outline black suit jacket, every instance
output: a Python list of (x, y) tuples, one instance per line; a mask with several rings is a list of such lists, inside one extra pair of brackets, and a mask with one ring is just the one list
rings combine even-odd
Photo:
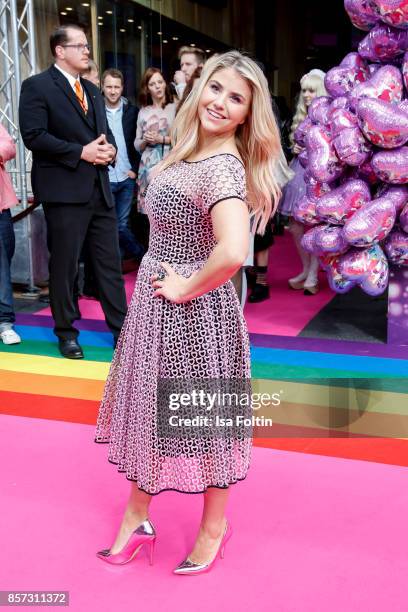
[(107, 123), (104, 100), (98, 88), (89, 81), (81, 79), (81, 83), (86, 93), (89, 106), (87, 116), (83, 111), (68, 80), (54, 65), (47, 70), (23, 81), (20, 98), (19, 113), (20, 129), (25, 146), (33, 152), (32, 183), (35, 201), (39, 202), (82, 203), (88, 202), (94, 189), (95, 181), (99, 180), (105, 201), (110, 208), (114, 205), (109, 183), (107, 166), (97, 166), (80, 159), (83, 146), (89, 143), (102, 133), (106, 135), (108, 141), (116, 147), (116, 143)]

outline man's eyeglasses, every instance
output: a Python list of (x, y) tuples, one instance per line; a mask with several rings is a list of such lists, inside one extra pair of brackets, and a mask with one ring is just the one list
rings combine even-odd
[(60, 45), (65, 48), (70, 47), (74, 48), (78, 51), (81, 52), (86, 51), (84, 50), (90, 51), (90, 45), (88, 44), (84, 44), (81, 43), (77, 44), (68, 44)]

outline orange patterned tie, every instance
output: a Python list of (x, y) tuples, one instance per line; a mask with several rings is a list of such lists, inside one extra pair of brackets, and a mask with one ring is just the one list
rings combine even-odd
[(84, 92), (78, 79), (75, 82), (75, 92), (79, 102), (85, 114), (87, 113), (87, 105)]

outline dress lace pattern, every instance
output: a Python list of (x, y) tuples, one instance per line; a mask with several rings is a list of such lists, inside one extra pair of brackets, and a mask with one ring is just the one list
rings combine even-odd
[(184, 304), (174, 304), (162, 298), (154, 297), (150, 277), (162, 270), (160, 262), (167, 262), (180, 274), (186, 277), (203, 266), (216, 243), (213, 232), (210, 211), (216, 203), (229, 198), (246, 199), (245, 168), (234, 155), (221, 154), (195, 162), (177, 162), (158, 174), (151, 182), (147, 191), (146, 204), (151, 230), (149, 250), (142, 260), (133, 294), (107, 379), (98, 416), (95, 441), (109, 443), (108, 459), (142, 490), (153, 495), (168, 489), (189, 493), (200, 493), (213, 486), (224, 488), (245, 478), (249, 467), (252, 439), (159, 437), (157, 433), (157, 383), (160, 378), (213, 378), (250, 379), (250, 355), (248, 333), (236, 293), (230, 281), (204, 295)]

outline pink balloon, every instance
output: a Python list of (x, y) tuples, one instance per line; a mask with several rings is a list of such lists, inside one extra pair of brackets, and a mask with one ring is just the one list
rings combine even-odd
[(392, 26), (399, 28), (408, 28), (408, 4), (407, 0), (374, 0), (374, 3), (378, 9), (382, 21)]
[(316, 207), (317, 214), (320, 219), (335, 225), (341, 225), (362, 206), (371, 200), (371, 194), (368, 186), (363, 180), (354, 179), (329, 192), (318, 200)]
[(384, 247), (385, 252), (390, 262), (397, 265), (408, 266), (408, 234), (399, 230), (395, 230), (390, 233), (385, 242)]
[(365, 247), (382, 240), (389, 234), (396, 220), (396, 209), (391, 199), (383, 196), (365, 204), (350, 218), (346, 221), (343, 230), (343, 235), (345, 239), (350, 245), (360, 247)]
[(340, 161), (351, 166), (359, 166), (369, 158), (371, 150), (371, 146), (366, 140), (358, 127), (348, 128), (341, 131), (333, 140), (333, 145)]
[(310, 130), (306, 138), (306, 146), (309, 162), (308, 169), (317, 181), (322, 182), (331, 182), (340, 177), (344, 170), (344, 165), (339, 160), (335, 152), (329, 133), (320, 126), (313, 126)]
[(401, 74), (397, 67), (389, 65), (382, 67), (372, 76), (367, 81), (356, 86), (351, 93), (349, 99), (350, 107), (355, 111), (359, 101), (363, 98), (369, 98), (378, 99), (396, 104), (401, 103), (403, 92), (403, 84)]
[(320, 222), (316, 214), (316, 201), (304, 195), (295, 205), (293, 211), (293, 217), (301, 223), (311, 225), (316, 225)]
[(309, 107), (308, 112), (308, 116), (313, 123), (324, 127), (328, 127), (330, 123), (328, 116), (328, 112), (332, 101), (332, 99), (327, 96), (320, 96), (313, 99)]
[(400, 215), (399, 222), (401, 227), (403, 231), (408, 233), (408, 203), (403, 209)]
[(344, 5), (345, 9), (349, 16), (351, 21), (356, 28), (363, 30), (370, 30), (372, 26), (376, 24), (379, 19), (378, 10), (373, 1), (371, 0), (345, 0)]
[(365, 98), (359, 101), (357, 107), (357, 114), (360, 127), (367, 139), (373, 144), (382, 148), (396, 148), (405, 144), (408, 140), (408, 113), (401, 110), (399, 106), (381, 100)]
[(338, 270), (345, 279), (356, 281), (366, 293), (374, 296), (382, 294), (388, 285), (388, 266), (386, 258), (379, 244), (375, 244), (365, 249), (351, 249), (339, 258)]
[(369, 73), (365, 61), (360, 57), (358, 53), (348, 53), (339, 66), (333, 68), (327, 72), (325, 79), (325, 86), (328, 93), (334, 97), (345, 96), (351, 91), (356, 84), (365, 81), (368, 77)]
[(407, 50), (408, 46), (407, 32), (393, 27), (383, 23), (379, 23), (372, 28), (371, 32), (359, 43), (358, 51), (362, 58), (375, 62), (379, 61), (384, 62), (390, 61), (396, 58)]
[(304, 147), (305, 145), (305, 138), (311, 127), (312, 127), (312, 123), (308, 116), (299, 124), (294, 133), (294, 140), (300, 147)]
[(373, 155), (371, 163), (374, 171), (378, 178), (386, 183), (397, 184), (408, 184), (408, 146), (404, 146), (397, 149), (386, 151), (381, 151)]

